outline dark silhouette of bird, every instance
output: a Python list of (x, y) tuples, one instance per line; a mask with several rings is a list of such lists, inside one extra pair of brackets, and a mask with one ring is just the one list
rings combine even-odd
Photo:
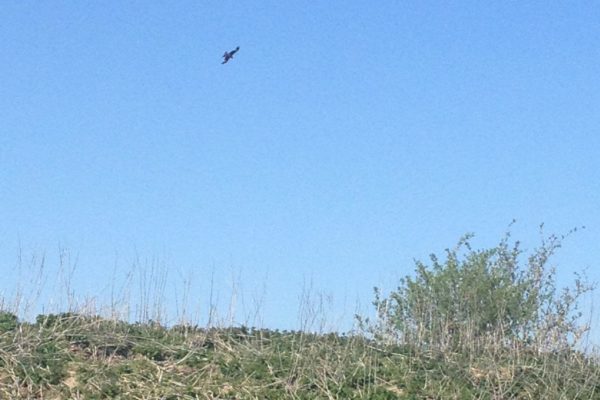
[(223, 64), (227, 63), (230, 59), (232, 59), (235, 53), (239, 51), (240, 47), (238, 46), (233, 50), (228, 52), (226, 51), (223, 56), (224, 60), (222, 63)]

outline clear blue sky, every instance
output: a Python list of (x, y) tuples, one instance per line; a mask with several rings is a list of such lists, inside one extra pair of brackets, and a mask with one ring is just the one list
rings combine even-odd
[[(16, 272), (17, 254), (46, 254), (49, 272), (57, 263), (57, 248), (66, 248), (78, 259), (71, 287), (77, 295), (102, 296), (115, 279), (119, 285), (137, 257), (142, 265), (156, 262), (169, 270), (169, 280), (192, 279), (191, 301), (204, 302), (212, 273), (215, 291), (225, 298), (233, 280), (246, 305), (260, 300), (264, 322), (271, 326), (294, 326), (303, 285), (331, 297), (331, 314), (349, 321), (358, 303), (368, 311), (374, 285), (392, 290), (400, 277), (413, 271), (413, 261), (453, 245), (466, 231), (476, 233), (475, 247), (494, 246), (512, 219), (517, 219), (513, 234), (529, 249), (538, 244), (537, 226), (544, 221), (548, 232), (562, 233), (577, 225), (588, 227), (569, 239), (556, 259), (561, 281), (587, 266), (592, 279), (600, 281), (600, 45), (600, 5), (596, 2), (355, 2), (207, 1), (147, 2), (5, 1), (0, 4), (0, 264), (5, 294), (27, 273)], [(241, 49), (232, 62), (221, 66), (221, 54), (239, 45)], [(174, 304), (178, 285), (169, 281), (164, 291), (167, 303)]]

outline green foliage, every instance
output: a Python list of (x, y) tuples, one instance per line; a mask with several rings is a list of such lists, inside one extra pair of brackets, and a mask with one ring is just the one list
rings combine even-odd
[(55, 327), (59, 325), (69, 325), (75, 323), (80, 316), (77, 314), (68, 312), (70, 313), (51, 314), (45, 315), (38, 315), (36, 318), (36, 324), (41, 327), (46, 328), (51, 328)]
[(561, 238), (550, 236), (528, 256), (507, 235), (496, 248), (473, 251), (468, 235), (441, 260), (433, 255), (429, 265), (417, 263), (415, 277), (405, 277), (398, 289), (385, 299), (378, 290), (375, 302), (380, 318), (377, 324), (367, 325), (369, 332), (315, 334), (306, 332), (234, 327), (220, 329), (181, 325), (169, 328), (153, 321), (130, 323), (74, 313), (39, 315), (35, 324), (20, 321), (11, 313), (0, 313), (0, 398), (171, 399), (409, 399), (600, 399), (600, 366), (597, 358), (574, 349), (583, 328), (577, 324), (576, 300), (591, 287), (578, 279), (574, 288), (561, 290), (554, 285), (554, 269), (549, 267), (548, 260), (561, 243)]
[(430, 256), (431, 265), (416, 261), (415, 276), (402, 279), (398, 288), (385, 299), (376, 287), (374, 304), (378, 312), (378, 324), (369, 326), (376, 338), (390, 342), (403, 343), (426, 350), (435, 351), (478, 352), (517, 346), (547, 351), (573, 349), (577, 341), (588, 327), (578, 324), (577, 299), (586, 292), (592, 290), (592, 286), (578, 278), (573, 288), (566, 288), (559, 292), (555, 283), (555, 269), (549, 266), (549, 259), (560, 246), (563, 238), (554, 235), (542, 239), (541, 245), (528, 256), (526, 262), (521, 261), (524, 255), (519, 242), (509, 243), (511, 234), (507, 234), (495, 248), (473, 251), (470, 241), (472, 235), (464, 236), (454, 249), (447, 249), (445, 258), (442, 262), (435, 254)]
[(16, 329), (18, 325), (18, 317), (15, 315), (9, 312), (4, 311), (0, 311), (0, 333), (11, 331)]
[(66, 375), (66, 366), (70, 356), (56, 343), (49, 341), (40, 343), (34, 347), (33, 352), (20, 355), (18, 362), (17, 375), (26, 382), (30, 382), (33, 384), (58, 384)]
[[(194, 399), (199, 398), (323, 399), (332, 398), (354, 399), (495, 398), (542, 398), (597, 399), (600, 382), (600, 368), (593, 360), (580, 353), (566, 351), (544, 354), (523, 351), (516, 354), (482, 354), (477, 357), (454, 357), (452, 353), (427, 352), (408, 344), (383, 345), (362, 335), (318, 334), (245, 328), (213, 329), (169, 329), (156, 324), (130, 324), (71, 314), (68, 318), (40, 317), (36, 325), (19, 324), (18, 328), (0, 336), (0, 398), (36, 398), (43, 392), (45, 398), (123, 399), (134, 398)], [(131, 351), (122, 353), (102, 350), (102, 342), (109, 346), (127, 346)]]

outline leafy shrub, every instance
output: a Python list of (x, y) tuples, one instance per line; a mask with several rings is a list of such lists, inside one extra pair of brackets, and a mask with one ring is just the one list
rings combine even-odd
[(67, 324), (71, 325), (75, 323), (79, 319), (84, 317), (77, 314), (69, 312), (64, 313), (43, 315), (38, 315), (36, 318), (36, 324), (41, 327), (48, 328), (52, 328), (61, 325)]
[(16, 329), (18, 325), (18, 320), (17, 316), (9, 312), (4, 311), (0, 311), (0, 333), (11, 331)]
[(517, 347), (548, 351), (572, 349), (588, 327), (578, 324), (581, 313), (577, 311), (577, 300), (585, 293), (593, 289), (591, 285), (578, 278), (574, 286), (558, 291), (555, 281), (555, 269), (549, 265), (550, 258), (560, 246), (565, 236), (542, 236), (542, 243), (523, 261), (524, 253), (518, 241), (510, 243), (510, 233), (507, 233), (496, 247), (483, 250), (473, 250), (470, 242), (472, 235), (465, 235), (454, 249), (447, 249), (445, 260), (441, 261), (436, 255), (430, 255), (431, 265), (416, 261), (415, 276), (402, 279), (398, 288), (385, 299), (376, 287), (374, 306), (378, 313), (378, 322), (370, 327), (372, 333), (378, 338), (391, 342), (408, 344), (421, 349), (447, 351), (476, 351)]
[(70, 356), (63, 351), (55, 342), (46, 342), (44, 343), (39, 343), (35, 348), (32, 354), (26, 354), (19, 356), (19, 369), (17, 373), (20, 378), (35, 384), (47, 383), (48, 384), (58, 384), (66, 375), (66, 366), (69, 360)]

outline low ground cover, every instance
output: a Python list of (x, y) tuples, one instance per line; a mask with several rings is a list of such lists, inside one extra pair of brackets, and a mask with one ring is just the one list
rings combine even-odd
[(69, 313), (39, 316), (35, 323), (22, 323), (11, 313), (0, 315), (0, 398), (43, 399), (324, 399), (505, 399), (587, 399), (600, 398), (600, 368), (593, 358), (576, 351), (538, 354), (529, 352), (499, 351), (495, 353), (481, 353), (478, 357), (457, 353), (428, 352), (406, 345), (383, 345), (363, 335), (315, 334), (245, 328), (206, 329), (190, 326), (164, 327), (155, 323), (128, 323)]

